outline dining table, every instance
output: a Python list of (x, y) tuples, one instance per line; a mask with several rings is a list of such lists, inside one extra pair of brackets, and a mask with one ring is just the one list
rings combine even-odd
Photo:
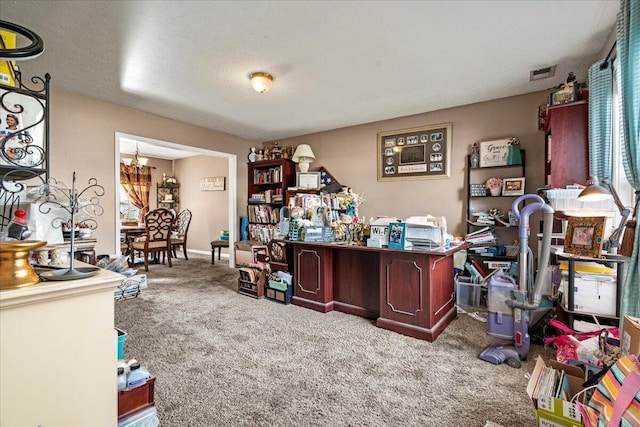
[(129, 244), (136, 238), (146, 234), (146, 228), (144, 223), (139, 223), (135, 225), (120, 225), (121, 241), (122, 244), (126, 245), (126, 248), (123, 249), (125, 255), (129, 255)]

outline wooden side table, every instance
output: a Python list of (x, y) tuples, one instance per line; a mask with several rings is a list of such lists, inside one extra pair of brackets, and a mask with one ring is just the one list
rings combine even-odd
[(211, 241), (212, 261), (212, 265), (216, 264), (215, 263), (215, 253), (216, 247), (218, 250), (218, 260), (222, 259), (221, 258), (221, 250), (224, 246), (224, 248), (229, 248), (229, 241), (227, 240), (213, 240), (215, 241)]

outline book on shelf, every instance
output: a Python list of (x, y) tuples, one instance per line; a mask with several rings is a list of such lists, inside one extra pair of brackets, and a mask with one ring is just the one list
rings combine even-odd
[(472, 265), (473, 265), (478, 272), (483, 278), (487, 276), (487, 275), (486, 271), (483, 268), (480, 263), (475, 260), (471, 260)]

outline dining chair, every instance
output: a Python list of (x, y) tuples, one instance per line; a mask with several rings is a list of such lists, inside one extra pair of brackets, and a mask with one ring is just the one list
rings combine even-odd
[(189, 227), (192, 217), (192, 212), (188, 209), (184, 209), (179, 212), (177, 216), (173, 235), (171, 238), (171, 247), (173, 256), (177, 258), (176, 251), (179, 247), (182, 247), (185, 260), (188, 260), (187, 251), (187, 236)]
[(136, 252), (140, 252), (144, 254), (144, 259), (145, 271), (148, 271), (148, 265), (149, 255), (153, 254), (156, 260), (159, 259), (159, 255), (167, 255), (169, 267), (172, 267), (171, 257), (171, 245), (170, 241), (171, 233), (175, 218), (171, 211), (163, 208), (159, 208), (149, 212), (145, 217), (145, 236), (143, 241), (134, 241), (130, 243), (130, 265), (133, 266)]

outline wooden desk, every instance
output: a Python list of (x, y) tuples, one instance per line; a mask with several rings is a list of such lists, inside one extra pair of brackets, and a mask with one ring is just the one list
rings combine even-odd
[(420, 339), (433, 341), (456, 316), (453, 264), (453, 254), (468, 245), (462, 245), (446, 251), (398, 250), (326, 243), (289, 242), (293, 245), (294, 261), (294, 295), (291, 301), (297, 305), (323, 312), (336, 310), (376, 320), (377, 326)]

